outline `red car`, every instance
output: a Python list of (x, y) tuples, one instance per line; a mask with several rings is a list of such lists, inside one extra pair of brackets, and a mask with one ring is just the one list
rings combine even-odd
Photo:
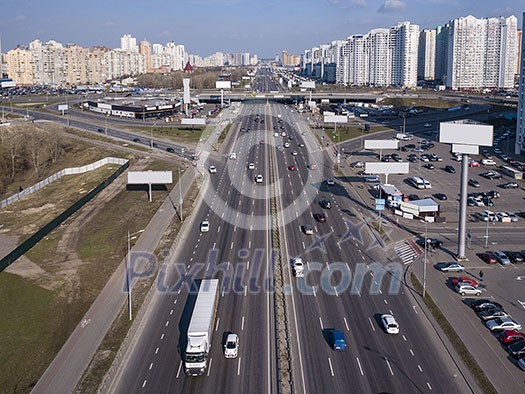
[(450, 280), (451, 283), (454, 288), (458, 283), (466, 283), (472, 286), (477, 287), (479, 286), (479, 284), (475, 279), (465, 276), (461, 276), (463, 277), (451, 277)]
[(469, 167), (480, 167), (480, 166), (479, 162), (475, 161), (470, 161), (469, 163)]
[(519, 341), (524, 341), (525, 339), (525, 334), (517, 331), (515, 330), (505, 330), (499, 335), (499, 339), (502, 343), (507, 344), (508, 344)]
[(290, 165), (289, 167), (288, 165), (288, 169), (291, 171), (295, 171), (296, 167), (294, 165)]
[(492, 252), (483, 252), (485, 253), (480, 253), (479, 256), (482, 260), (488, 264), (496, 264), (497, 262), (497, 260), (495, 256)]

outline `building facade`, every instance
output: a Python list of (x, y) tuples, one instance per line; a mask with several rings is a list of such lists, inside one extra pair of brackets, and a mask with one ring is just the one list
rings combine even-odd
[[(515, 147), (515, 153), (519, 154), (525, 150), (525, 41), (522, 36), (521, 44), (521, 59), (520, 63), (521, 69), (520, 68), (519, 87), (518, 106), (517, 115), (516, 140)], [(523, 14), (523, 26), (522, 31), (525, 31), (525, 11)]]
[(427, 29), (420, 32), (418, 52), (418, 79), (427, 81), (431, 80), (435, 80), (435, 71), (436, 49), (436, 29)]

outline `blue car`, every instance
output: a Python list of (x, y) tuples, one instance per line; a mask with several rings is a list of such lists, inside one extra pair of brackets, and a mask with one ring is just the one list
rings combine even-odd
[(346, 350), (347, 346), (347, 343), (343, 332), (334, 329), (330, 331), (330, 337), (332, 348), (335, 350)]

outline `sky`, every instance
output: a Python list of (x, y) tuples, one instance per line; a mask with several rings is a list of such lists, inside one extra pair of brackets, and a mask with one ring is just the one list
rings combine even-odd
[(36, 38), (45, 41), (54, 40), (63, 44), (74, 43), (84, 47), (101, 46), (116, 48), (120, 46), (120, 37), (124, 34), (130, 34), (139, 41), (146, 39), (152, 43), (166, 44), (171, 41), (184, 45), (187, 53), (207, 56), (217, 51), (226, 53), (249, 52), (263, 58), (273, 58), (284, 50), (297, 55), (303, 53), (304, 49), (347, 37), (353, 34), (363, 34), (374, 28), (386, 28), (407, 20), (423, 29), (436, 27), (458, 17), (472, 15), (478, 18), (515, 15), (518, 19), (518, 28), (522, 27), (522, 15), (525, 10), (525, 0), (282, 0), (86, 0), (0, 0), (0, 21), (1, 49), (4, 53), (20, 44), (24, 46)]

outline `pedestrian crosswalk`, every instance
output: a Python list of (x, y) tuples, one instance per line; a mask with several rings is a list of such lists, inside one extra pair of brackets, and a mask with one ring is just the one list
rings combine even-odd
[(404, 240), (396, 242), (394, 249), (397, 255), (401, 260), (404, 264), (408, 264), (412, 262), (412, 261), (423, 253), (423, 249), (416, 243), (414, 239), (407, 239), (409, 240)]

